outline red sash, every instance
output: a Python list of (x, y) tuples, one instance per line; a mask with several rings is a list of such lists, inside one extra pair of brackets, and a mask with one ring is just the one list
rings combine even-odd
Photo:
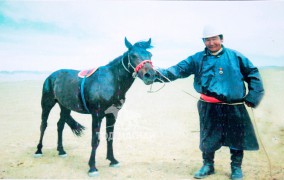
[(221, 103), (223, 102), (213, 97), (205, 95), (206, 94), (201, 94), (201, 99), (202, 99), (207, 102), (212, 103)]

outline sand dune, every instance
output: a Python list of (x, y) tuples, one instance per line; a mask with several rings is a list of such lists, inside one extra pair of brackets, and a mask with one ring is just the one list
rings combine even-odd
[[(106, 142), (102, 136), (97, 155), (97, 165), (100, 174), (98, 179), (193, 179), (194, 172), (198, 170), (202, 164), (201, 153), (198, 147), (199, 143), (199, 123), (196, 105), (197, 100), (182, 91), (184, 90), (198, 98), (192, 87), (192, 77), (165, 85), (163, 89), (156, 93), (147, 93), (150, 87), (145, 85), (137, 79), (127, 94), (126, 101), (123, 108), (119, 113), (115, 128), (114, 151), (116, 158), (122, 163), (120, 168), (110, 168), (106, 159)], [(0, 74), (0, 91), (1, 101), (0, 118), (0, 135), (1, 139), (0, 148), (0, 178), (29, 178), (84, 179), (89, 178), (87, 174), (88, 168), (88, 160), (91, 149), (91, 116), (76, 113), (72, 113), (73, 117), (87, 128), (84, 135), (79, 138), (74, 136), (68, 126), (64, 132), (64, 146), (68, 154), (68, 158), (59, 158), (56, 151), (57, 135), (57, 129), (56, 124), (59, 118), (59, 110), (58, 105), (53, 109), (50, 116), (44, 140), (43, 157), (38, 159), (33, 157), (38, 142), (41, 111), (40, 104), (43, 77), (30, 79), (26, 77), (19, 80), (15, 76)], [(284, 179), (284, 159), (283, 155), (284, 149), (284, 117), (282, 107), (284, 87), (284, 69), (265, 69), (261, 71), (263, 77), (266, 93), (261, 105), (256, 109), (249, 111), (271, 161), (272, 169), (272, 178), (270, 174), (269, 164), (263, 148), (258, 151), (250, 152), (245, 152), (243, 169), (246, 180), (257, 179)], [(228, 148), (222, 147), (216, 154), (215, 162), (216, 174), (206, 179), (229, 179), (230, 173), (230, 161)], [(153, 89), (158, 89), (162, 84), (155, 84)], [(105, 123), (103, 123), (102, 132), (105, 128)]]

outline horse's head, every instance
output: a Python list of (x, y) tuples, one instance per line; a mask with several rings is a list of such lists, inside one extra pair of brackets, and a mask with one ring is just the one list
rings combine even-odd
[(151, 59), (152, 55), (147, 49), (152, 47), (151, 44), (151, 37), (148, 41), (144, 41), (138, 42), (133, 45), (125, 38), (125, 44), (128, 49), (127, 53), (128, 59), (128, 66), (132, 67), (134, 71), (133, 76), (137, 76), (147, 85), (151, 84), (154, 82), (155, 78), (155, 71), (153, 67)]

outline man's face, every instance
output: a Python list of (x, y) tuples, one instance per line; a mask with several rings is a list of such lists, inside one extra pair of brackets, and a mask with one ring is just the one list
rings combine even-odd
[(209, 51), (213, 52), (213, 53), (218, 51), (220, 50), (222, 46), (221, 46), (223, 42), (223, 40), (221, 40), (219, 36), (212, 36), (214, 37), (205, 38), (204, 41), (205, 46), (207, 47)]

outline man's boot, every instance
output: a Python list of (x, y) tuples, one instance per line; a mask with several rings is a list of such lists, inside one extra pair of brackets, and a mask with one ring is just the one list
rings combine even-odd
[(198, 179), (202, 179), (208, 176), (209, 175), (214, 174), (214, 156), (215, 152), (211, 152), (213, 153), (202, 153), (203, 161), (203, 165), (199, 171), (195, 173), (194, 178)]
[(233, 180), (241, 180), (243, 179), (243, 175), (241, 167), (242, 163), (243, 155), (243, 150), (236, 150), (230, 149), (231, 155), (231, 173), (232, 171), (231, 178)]

